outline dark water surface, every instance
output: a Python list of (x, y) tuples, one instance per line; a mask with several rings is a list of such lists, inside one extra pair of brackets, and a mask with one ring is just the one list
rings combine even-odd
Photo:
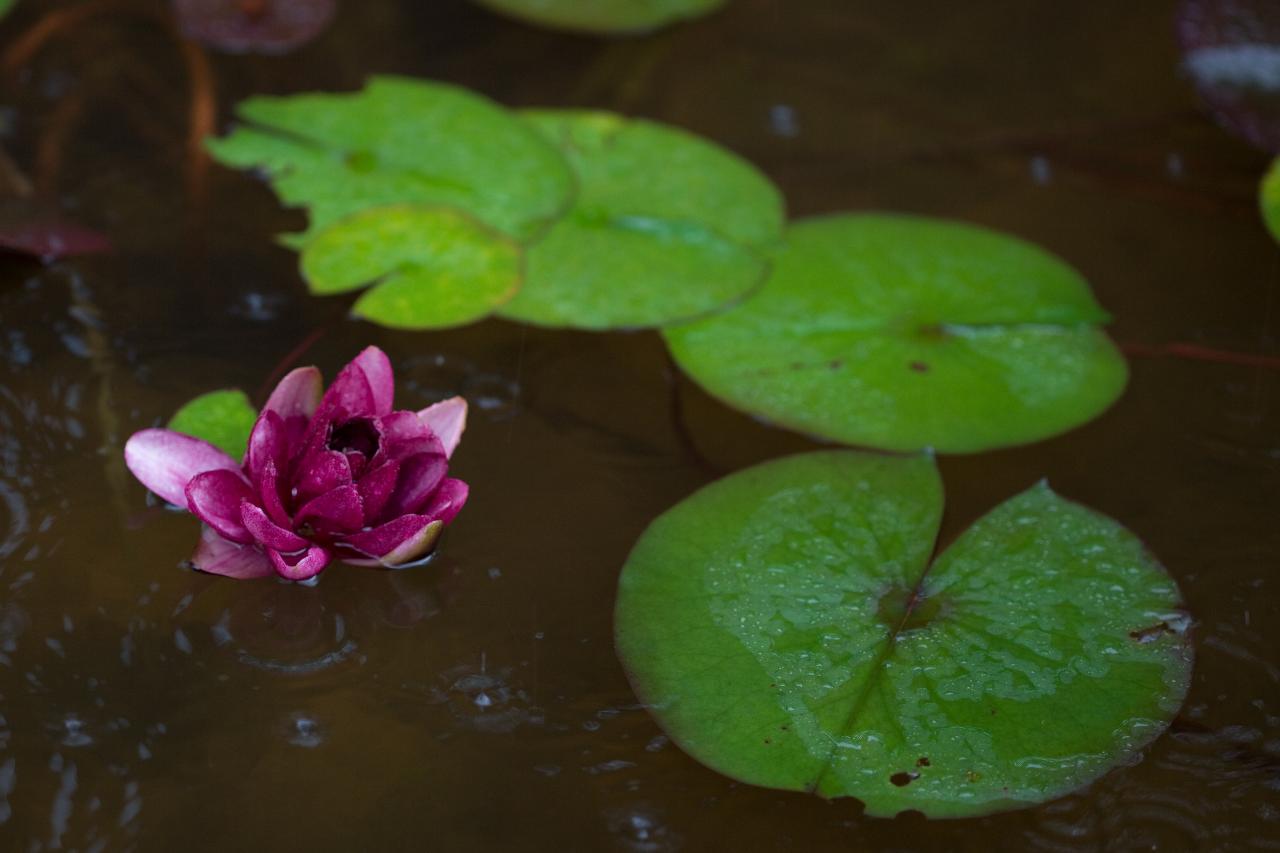
[[(1037, 478), (1131, 526), (1169, 566), (1196, 617), (1197, 667), (1185, 712), (1141, 758), (1077, 794), (1037, 808), (970, 821), (866, 820), (857, 804), (746, 787), (706, 770), (668, 744), (632, 694), (611, 648), (611, 609), (619, 567), (650, 518), (717, 475), (814, 444), (735, 414), (672, 375), (656, 334), (547, 333), (496, 320), (444, 334), (395, 333), (346, 319), (346, 300), (307, 296), (291, 255), (270, 238), (301, 223), (249, 176), (209, 166), (203, 191), (187, 156), (191, 61), (153, 14), (163, 4), (123, 0), (82, 26), (61, 32), (3, 80), (3, 147), (80, 219), (111, 233), (117, 253), (48, 266), (0, 258), (0, 850), (161, 850), (1219, 850), (1280, 848), (1280, 373), (1266, 368), (1169, 357), (1135, 357), (1130, 390), (1108, 415), (1064, 437), (1028, 448), (941, 460), (950, 499), (944, 539)], [(891, 0), (733, 0), (722, 14), (663, 33), (620, 41), (534, 31), (454, 0), (345, 0), (335, 25), (315, 43), (284, 59), (208, 55), (222, 128), (235, 101), (252, 93), (357, 87), (369, 72), (398, 72), (466, 84), (511, 105), (598, 106), (656, 118), (702, 133), (749, 157), (780, 183), (796, 216), (846, 209), (895, 209), (980, 222), (1037, 241), (1080, 267), (1115, 316), (1114, 336), (1133, 348), (1180, 342), (1275, 357), (1280, 319), (1280, 251), (1259, 225), (1253, 190), (1267, 160), (1202, 118), (1177, 67), (1170, 0), (938, 3)], [(236, 385), (252, 390), (314, 329), (326, 330), (302, 359), (332, 373), (369, 342), (386, 348), (399, 370), (399, 401), (416, 407), (454, 392), (470, 398), (474, 417), (454, 466), (474, 495), (430, 567), (394, 574), (334, 566), (316, 588), (211, 579), (177, 569), (198, 535), (195, 520), (152, 506), (121, 464), (121, 442), (201, 391)], [(49, 11), (77, 4), (24, 0), (0, 28), (5, 48)]]

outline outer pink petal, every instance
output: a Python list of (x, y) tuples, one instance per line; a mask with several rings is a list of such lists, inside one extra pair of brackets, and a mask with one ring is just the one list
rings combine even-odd
[(279, 471), (288, 459), (289, 443), (285, 422), (278, 413), (271, 410), (264, 410), (259, 416), (251, 432), (248, 442), (245, 461), (249, 476), (256, 482), (260, 478), (260, 473), (268, 462), (274, 463)]
[(146, 429), (133, 434), (125, 445), (124, 454), (127, 467), (143, 485), (169, 503), (188, 508), (185, 492), (186, 485), (198, 474), (218, 469), (239, 470), (239, 463), (221, 450), (202, 440), (164, 429)]
[(263, 411), (273, 411), (285, 420), (295, 416), (310, 418), (315, 412), (320, 400), (323, 387), (322, 375), (318, 368), (311, 366), (295, 369), (286, 375), (274, 389), (263, 408)]
[(289, 553), (294, 553), (306, 550), (311, 546), (310, 542), (289, 530), (274, 523), (263, 510), (249, 501), (244, 501), (239, 508), (242, 525), (250, 536), (267, 549)]
[(270, 559), (256, 546), (235, 544), (223, 538), (210, 528), (204, 527), (199, 545), (190, 562), (200, 571), (240, 579), (270, 577), (276, 573)]
[(325, 569), (332, 558), (332, 552), (320, 546), (314, 546), (301, 555), (284, 555), (276, 551), (268, 550), (267, 554), (276, 574), (293, 581), (309, 580)]
[(254, 539), (241, 521), (241, 504), (255, 500), (255, 493), (237, 472), (223, 469), (202, 472), (190, 480), (185, 491), (186, 500), (191, 511), (224, 538), (242, 544), (250, 544)]
[(365, 374), (373, 400), (375, 415), (385, 415), (391, 413), (394, 394), (394, 375), (390, 361), (384, 352), (375, 346), (369, 346), (356, 357), (351, 364), (359, 367)]
[(449, 524), (461, 510), (467, 499), (469, 492), (469, 487), (465, 482), (451, 478), (446, 478), (440, 485), (436, 492), (418, 514), (441, 521), (445, 524)]
[(459, 444), (466, 425), (467, 405), (465, 398), (458, 396), (439, 402), (419, 411), (418, 416), (441, 441), (445, 449), (446, 457), (450, 457)]
[[(372, 559), (375, 564), (394, 567), (418, 560), (430, 553), (435, 544), (444, 525), (441, 521), (419, 515), (404, 515), (374, 529), (360, 532), (345, 538), (342, 544)], [(361, 559), (357, 564), (369, 564)]]

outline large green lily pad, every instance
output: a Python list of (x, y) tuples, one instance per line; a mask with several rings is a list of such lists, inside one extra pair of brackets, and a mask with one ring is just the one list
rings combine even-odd
[(520, 285), (522, 256), (519, 244), (452, 209), (399, 205), (366, 209), (320, 230), (302, 251), (302, 274), (315, 294), (346, 293), (376, 282), (355, 304), (352, 313), (386, 326), (407, 329), (443, 328), (473, 322), (491, 313), (495, 307), (510, 299)]
[(1260, 206), (1264, 222), (1269, 231), (1276, 240), (1280, 242), (1280, 158), (1272, 163), (1260, 186)]
[(241, 459), (245, 454), (249, 436), (258, 414), (245, 393), (238, 389), (224, 389), (203, 394), (194, 398), (185, 404), (173, 415), (168, 424), (169, 429), (207, 441), (236, 459)]
[(572, 176), (561, 155), (532, 128), (479, 94), (448, 85), (399, 77), (373, 77), (362, 92), (249, 98), (236, 108), (245, 123), (225, 138), (209, 140), (209, 151), (225, 165), (264, 170), (284, 204), (308, 208), (313, 232), (350, 214), (372, 206), (396, 204), (451, 205), (520, 240), (532, 237), (566, 207), (573, 190)]
[(533, 23), (570, 30), (603, 33), (647, 31), (680, 20), (704, 15), (723, 5), (726, 0), (476, 0), (483, 6)]
[(972, 816), (1034, 804), (1072, 791), (1124, 762), (1162, 731), (1181, 705), (1188, 687), (1192, 654), (1176, 585), (1133, 536), (1116, 523), (1039, 485), (994, 509), (930, 563), (943, 506), (941, 486), (932, 459), (831, 451), (786, 458), (734, 474), (703, 489), (658, 518), (640, 538), (621, 575), (616, 614), (617, 650), (638, 694), (675, 742), (709, 767), (752, 784), (863, 800), (870, 815), (889, 816), (911, 808), (932, 817)]
[(1122, 391), (1128, 375), (1125, 361), (1098, 326), (1108, 319), (1081, 276), (1061, 261), (1029, 243), (977, 227), (909, 216), (842, 215), (799, 222), (790, 228), (767, 283), (742, 305), (710, 318), (664, 330), (673, 355), (682, 368), (708, 392), (737, 407), (792, 428), (847, 443), (897, 450), (932, 448), (945, 452), (970, 452), (1040, 440), (1084, 423), (1106, 409)]
[(756, 168), (722, 148), (676, 128), (601, 112), (533, 111), (525, 114), (530, 124), (558, 146), (576, 173), (580, 189), (573, 206), (528, 252), (526, 281), (520, 292), (501, 312), (506, 317), (540, 325), (597, 329), (659, 325), (702, 315), (744, 296), (762, 281), (767, 268), (763, 255), (780, 239), (784, 205), (779, 191)]

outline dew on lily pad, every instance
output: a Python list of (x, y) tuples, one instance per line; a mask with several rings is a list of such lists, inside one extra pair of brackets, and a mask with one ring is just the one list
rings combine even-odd
[(638, 694), (674, 742), (707, 766), (747, 783), (836, 797), (858, 797), (874, 817), (915, 810), (933, 818), (974, 816), (1031, 805), (1071, 792), (1128, 761), (1167, 726), (1186, 696), (1193, 654), (1176, 584), (1131, 533), (1112, 520), (1037, 485), (991, 511), (937, 557), (932, 556), (944, 504), (936, 466), (928, 456), (888, 457), (853, 451), (825, 451), (765, 463), (713, 483), (659, 517), (640, 538), (621, 575), (616, 612), (616, 648)]
[(230, 53), (248, 53), (279, 54), (286, 53), (312, 40), (326, 28), (336, 12), (336, 0), (173, 0), (173, 8), (178, 24), (184, 35)]
[(1280, 243), (1280, 158), (1273, 162), (1260, 184), (1260, 205), (1263, 221), (1269, 231), (1276, 240)]
[(224, 389), (203, 394), (187, 402), (173, 415), (168, 424), (170, 430), (207, 441), (237, 460), (244, 456), (249, 436), (257, 417), (257, 411), (243, 391), (236, 389)]
[(704, 15), (722, 6), (726, 0), (476, 0), (481, 5), (532, 23), (568, 30), (602, 33), (639, 32), (650, 30), (682, 20)]
[(897, 450), (933, 449), (959, 453), (1033, 442), (1076, 427), (1104, 411), (1122, 392), (1127, 376), (1125, 361), (1098, 325), (1108, 319), (1081, 276), (1063, 262), (1031, 244), (981, 228), (923, 217), (868, 215), (836, 215), (792, 224), (765, 285), (741, 305), (709, 318), (663, 330), (675, 360), (698, 384), (727, 403), (787, 427), (850, 444)]
[(524, 114), (528, 122), (559, 147), (576, 172), (580, 190), (571, 209), (527, 253), (527, 278), (521, 291), (502, 311), (503, 316), (539, 325), (598, 329), (659, 325), (708, 313), (745, 295), (760, 284), (767, 270), (763, 254), (780, 238), (784, 205), (779, 191), (753, 166), (712, 143), (670, 126), (601, 112), (569, 111), (532, 111)]
[(1178, 14), (1177, 30), (1183, 53), (1183, 67), (1195, 85), (1197, 92), (1220, 125), (1254, 145), (1273, 152), (1280, 152), (1280, 5), (1273, 0), (1184, 0)]
[(450, 85), (398, 77), (373, 77), (360, 93), (314, 93), (283, 97), (251, 97), (236, 109), (244, 123), (227, 136), (207, 143), (213, 156), (226, 165), (265, 171), (283, 204), (307, 208), (312, 229), (305, 235), (290, 238), (298, 246), (315, 232), (351, 214), (375, 206), (405, 204), (453, 207), (517, 239), (532, 238), (567, 206), (574, 186), (568, 166), (555, 148), (530, 126), (481, 95)]
[(514, 241), (452, 209), (402, 205), (366, 209), (324, 228), (303, 248), (302, 272), (313, 292), (320, 294), (342, 293), (374, 283), (355, 304), (352, 313), (386, 326), (411, 329), (443, 328), (477, 321), (511, 298), (521, 283), (521, 249)]

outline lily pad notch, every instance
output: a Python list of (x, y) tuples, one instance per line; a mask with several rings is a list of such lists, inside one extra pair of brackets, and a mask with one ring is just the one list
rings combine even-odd
[(615, 622), (618, 653), (637, 693), (672, 740), (705, 765), (743, 782), (834, 797), (858, 797), (874, 817), (915, 809), (930, 817), (974, 816), (1032, 805), (1066, 794), (1122, 764), (1161, 732), (1179, 709), (1189, 684), (1193, 653), (1176, 584), (1132, 534), (1110, 519), (1060, 497), (1042, 483), (998, 506), (938, 556), (931, 556), (942, 513), (942, 483), (929, 456), (887, 457), (847, 450), (805, 454), (759, 465), (713, 483), (659, 517), (639, 539), (621, 575)]

